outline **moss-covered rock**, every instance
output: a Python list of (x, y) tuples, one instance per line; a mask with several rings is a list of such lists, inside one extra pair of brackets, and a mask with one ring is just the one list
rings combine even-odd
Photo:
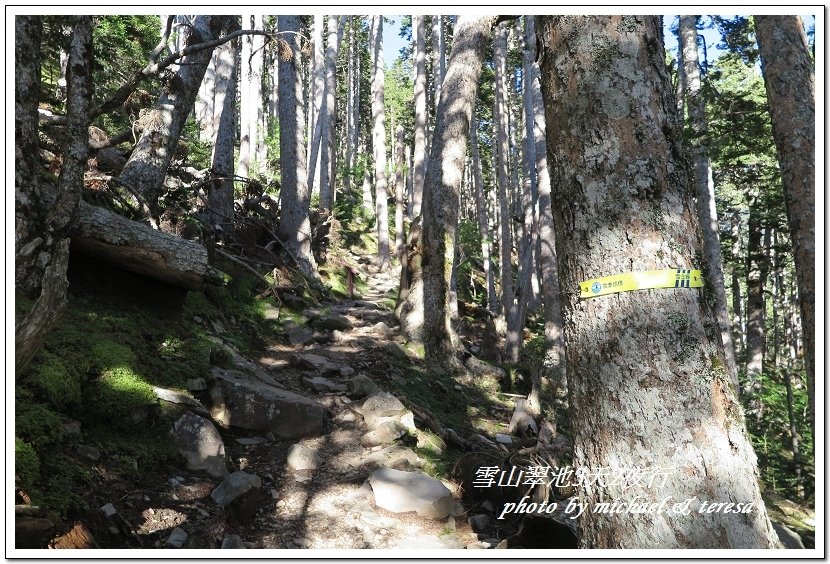
[(59, 357), (51, 353), (44, 351), (35, 366), (28, 381), (38, 396), (61, 411), (67, 411), (79, 404), (81, 397), (81, 384), (78, 371), (72, 369)]

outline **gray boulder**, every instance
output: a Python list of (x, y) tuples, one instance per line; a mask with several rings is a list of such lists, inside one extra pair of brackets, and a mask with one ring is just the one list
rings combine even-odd
[(392, 443), (406, 433), (406, 429), (397, 421), (393, 420), (388, 420), (377, 425), (370, 431), (361, 438), (361, 445), (365, 447), (370, 447), (388, 444)]
[(186, 459), (188, 468), (192, 470), (202, 470), (215, 477), (223, 477), (227, 475), (225, 451), (225, 447), (221, 437), (212, 422), (205, 418), (187, 411), (173, 425), (170, 432), (174, 444), (181, 455)]
[(258, 476), (241, 471), (236, 471), (228, 476), (211, 494), (211, 497), (218, 506), (227, 507), (244, 495), (261, 489), (262, 482)]
[(423, 460), (413, 451), (409, 448), (393, 445), (372, 453), (366, 456), (356, 457), (349, 461), (350, 466), (357, 467), (364, 465), (375, 468), (383, 467), (394, 468), (400, 470), (423, 466)]
[(305, 386), (318, 392), (344, 392), (349, 388), (344, 384), (334, 382), (322, 376), (303, 376), (301, 379)]
[(390, 418), (398, 419), (406, 413), (406, 408), (395, 396), (387, 392), (378, 392), (366, 398), (359, 406), (355, 406), (354, 409), (363, 416), (366, 423), (369, 429), (374, 429), (377, 425)]
[(785, 549), (804, 549), (805, 547), (800, 536), (789, 528), (777, 522), (772, 522), (772, 525)]
[(360, 398), (374, 394), (380, 391), (380, 390), (376, 383), (369, 377), (363, 374), (357, 374), (348, 381), (349, 395), (353, 398)]
[(176, 526), (171, 532), (166, 542), (166, 546), (177, 549), (179, 549), (183, 547), (189, 536), (187, 532), (180, 528)]
[(339, 375), (343, 366), (332, 361), (324, 356), (309, 353), (293, 355), (289, 358), (293, 364), (303, 369), (314, 370), (324, 374), (328, 374)]
[(276, 437), (294, 439), (319, 435), (323, 432), (326, 421), (326, 409), (320, 403), (286, 390), (260, 382), (239, 377), (238, 373), (214, 369), (215, 382), (210, 389), (211, 407), (210, 411), (214, 420), (224, 426), (232, 426), (257, 431), (272, 432)]
[(314, 335), (312, 331), (308, 329), (300, 327), (293, 327), (288, 330), (288, 340), (290, 344), (302, 346), (312, 340)]
[(337, 330), (342, 331), (352, 329), (353, 325), (351, 321), (345, 316), (335, 313), (331, 313), (315, 319), (312, 323), (317, 329), (330, 331)]
[(165, 402), (183, 405), (191, 409), (196, 413), (201, 415), (208, 416), (209, 414), (205, 407), (197, 400), (181, 392), (173, 390), (157, 387), (153, 387), (153, 391), (157, 398)]
[(389, 468), (382, 468), (374, 471), (370, 476), (369, 480), (377, 506), (395, 513), (415, 512), (421, 517), (433, 519), (444, 519), (452, 513), (454, 504), (452, 493), (441, 481), (426, 475), (413, 472), (401, 471)]

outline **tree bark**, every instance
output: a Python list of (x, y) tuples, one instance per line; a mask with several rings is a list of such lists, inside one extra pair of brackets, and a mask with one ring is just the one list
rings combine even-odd
[(759, 375), (764, 369), (763, 365), (765, 342), (765, 304), (764, 289), (769, 267), (762, 242), (764, 227), (761, 223), (759, 205), (756, 200), (750, 207), (748, 230), (747, 255), (747, 309), (746, 313), (747, 325), (747, 377), (749, 381), (758, 384)]
[(214, 58), (214, 100), (217, 116), (213, 150), (211, 171), (214, 178), (209, 188), (207, 216), (212, 227), (218, 225), (228, 227), (232, 224), (234, 213), (234, 154), (236, 131), (236, 62), (238, 45), (235, 40), (217, 48)]
[(404, 131), (403, 126), (398, 125), (396, 131), (395, 160), (395, 199), (396, 203), (395, 212), (395, 230), (396, 234), (395, 243), (395, 254), (399, 261), (404, 251), (404, 193), (405, 189), (404, 176)]
[(335, 74), (339, 45), (342, 35), (345, 17), (328, 16), (328, 43), (326, 51), (325, 72), (324, 101), (320, 111), (319, 121), (321, 122), (320, 149), (320, 210), (331, 210), (334, 204), (333, 177), (331, 173), (331, 165), (333, 158), (331, 138), (335, 116), (335, 106), (336, 78)]
[(503, 333), (506, 318), (513, 303), (514, 295), (512, 267), (512, 223), (509, 171), (508, 121), (505, 82), (507, 47), (507, 25), (503, 22), (498, 25), (493, 47), (495, 72), (494, 121), (496, 143), (495, 147), (499, 208), (500, 242), (499, 240), (501, 294), (499, 315), (501, 320), (497, 325)]
[(478, 126), (474, 120), (471, 125), (470, 141), (473, 179), (477, 209), (479, 231), (481, 239), (483, 269), (487, 288), (487, 307), (490, 314), (495, 315), (498, 307), (498, 299), (495, 287), (495, 279), (493, 271), (491, 258), (492, 238), (488, 221), (487, 204), (484, 192), (484, 185), (480, 153), (478, 141)]
[(803, 327), (809, 411), (811, 422), (815, 422), (815, 175), (815, 77), (800, 16), (755, 16), (756, 32), (768, 98), (771, 118), (781, 171), (791, 239), (793, 244)]
[(384, 65), (382, 39), (383, 17), (377, 15), (372, 17), (373, 88), (372, 110), (373, 126), (373, 145), (376, 213), (378, 244), (378, 255), (380, 262), (380, 268), (383, 272), (389, 268), (390, 260), (387, 202), (386, 145), (384, 94)]
[[(690, 267), (703, 250), (694, 209), (694, 180), (684, 153), (665, 59), (661, 19), (656, 16), (540, 16), (542, 85), (548, 125), (547, 144), (555, 190), (553, 197), (559, 270), (566, 297), (563, 311), (568, 373), (580, 375), (569, 379), (569, 395), (574, 431), (574, 466), (586, 473), (607, 468), (614, 476), (626, 469), (666, 469), (654, 483), (620, 484), (585, 481), (579, 489), (579, 502), (587, 508), (578, 524), (583, 548), (773, 548), (778, 545), (760, 494), (755, 455), (747, 436), (741, 408), (723, 370), (724, 355), (714, 311), (698, 291), (690, 289), (642, 290), (580, 300), (578, 289), (583, 280), (610, 274), (665, 268)], [(598, 503), (664, 502), (689, 502), (690, 515), (668, 511), (640, 514), (597, 511)], [(753, 503), (748, 514), (699, 511), (703, 502)]]
[[(43, 229), (32, 243), (32, 256), (37, 256), (36, 264), (44, 266), (39, 283), (39, 293), (33, 307), (15, 327), (15, 378), (27, 366), (66, 305), (67, 273), (69, 250), (69, 232), (77, 220), (83, 177), (87, 165), (88, 145), (89, 109), (93, 91), (92, 78), (93, 53), (92, 36), (92, 16), (75, 16), (73, 25), (67, 64), (67, 141), (63, 151), (63, 163), (57, 187), (57, 195), (49, 206), (43, 198), (44, 190), (30, 190), (32, 195), (41, 194), (38, 204), (48, 208)], [(26, 45), (34, 47), (33, 52), (18, 54), (24, 56), (34, 54), (33, 65), (39, 65), (41, 20), (34, 18), (28, 18), (16, 24), (16, 32), (23, 34), (16, 43), (16, 48)], [(40, 75), (24, 65), (27, 75), (23, 78), (27, 88), (31, 87), (30, 79)], [(16, 95), (36, 96), (39, 91), (36, 87), (33, 92), (16, 91)], [(32, 133), (31, 124), (27, 124), (18, 135)], [(26, 148), (28, 139), (22, 139)], [(30, 182), (37, 182), (35, 175)], [(40, 274), (36, 269), (31, 275)], [(21, 165), (31, 164), (24, 160)]]
[(423, 340), (427, 357), (443, 366), (458, 366), (459, 341), (453, 326), (449, 290), (451, 285), (452, 267), (454, 259), (459, 200), (467, 143), (486, 44), (491, 34), (496, 16), (461, 16), (458, 21), (437, 113), (437, 119), (426, 173), (424, 196), (424, 222), (420, 239), (423, 285), (424, 323)]
[[(262, 79), (264, 68), (264, 36), (258, 34), (252, 36), (252, 55), (250, 67), (250, 103), (248, 115), (250, 140), (248, 151), (249, 170), (247, 176), (262, 177), (264, 162), (260, 157), (264, 143), (264, 121)], [(262, 15), (254, 15), (253, 30), (264, 31), (265, 27)]]
[[(253, 49), (253, 35), (248, 35), (241, 39), (240, 106), (240, 132), (239, 155), (237, 169), (240, 176), (249, 177), (250, 157), (253, 125), (250, 120), (251, 108), (253, 104), (253, 95), (252, 71), (253, 63), (252, 59)], [(242, 29), (254, 29), (252, 22), (254, 15), (249, 13), (242, 15)]]
[[(212, 55), (212, 49), (205, 49), (186, 56), (181, 59), (177, 70), (167, 82), (154, 108), (141, 117), (143, 131), (119, 178), (120, 182), (129, 186), (141, 195), (154, 212), (158, 212), (158, 199), (162, 192), (165, 175), (182, 130), (192, 108), (199, 88)], [(192, 25), (182, 26), (183, 41), (188, 46), (212, 40), (218, 37), (220, 30), (227, 27), (226, 23), (230, 16), (200, 16), (193, 18)]]
[(41, 79), (40, 57), (42, 26), (42, 18), (38, 16), (15, 16), (15, 228), (15, 289), (32, 298), (39, 294), (43, 269), (35, 260), (38, 255), (32, 247), (33, 242), (36, 248), (42, 240), (40, 236), (45, 218), (44, 208), (40, 204), (41, 196), (39, 190), (38, 109)]
[(415, 78), (414, 87), (415, 109), (415, 122), (413, 158), (413, 217), (418, 217), (421, 213), (424, 185), (426, 161), (426, 80), (425, 61), (426, 53), (424, 33), (424, 17), (420, 15), (412, 15), (413, 34), (415, 41)]
[(279, 60), (280, 138), (281, 199), (282, 204), (279, 231), (282, 242), (288, 250), (296, 259), (303, 274), (311, 280), (320, 281), (316, 263), (311, 250), (311, 231), (309, 217), (310, 191), (307, 184), (303, 129), (304, 122), (303, 107), (299, 102), (302, 98), (302, 84), (298, 76), (297, 70), (301, 64), (301, 57), (299, 41), (297, 35), (300, 31), (299, 16), (279, 16), (278, 23), (280, 32), (287, 32), (284, 37), (292, 51), (291, 57)]
[(313, 46), (314, 52), (312, 63), (311, 80), (309, 91), (309, 107), (310, 115), (308, 123), (308, 178), (307, 183), (311, 192), (319, 189), (320, 170), (319, 155), (320, 138), (322, 133), (322, 124), (320, 117), (325, 96), (325, 52), (323, 43), (324, 25), (324, 15), (314, 15), (314, 24)]
[(346, 16), (349, 21), (347, 68), (347, 85), (346, 122), (345, 165), (345, 172), (343, 178), (343, 187), (344, 193), (350, 193), (352, 188), (353, 160), (354, 150), (356, 147), (356, 141), (354, 144), (356, 126), (355, 113), (354, 109), (356, 102), (355, 74), (356, 69), (355, 60), (356, 53), (355, 34), (355, 24), (353, 16)]
[(215, 100), (215, 85), (216, 63), (218, 55), (218, 50), (213, 53), (210, 63), (207, 68), (196, 99), (195, 106), (195, 118), (199, 126), (199, 140), (203, 143), (211, 143), (215, 138), (218, 125), (215, 121), (216, 116), (222, 111), (216, 109)]
[(693, 147), (692, 151), (697, 194), (697, 210), (704, 242), (704, 263), (706, 274), (705, 278), (711, 293), (724, 347), (726, 372), (736, 390), (739, 387), (727, 305), (715, 197), (714, 185), (708, 151), (708, 131), (704, 97), (701, 87), (697, 45), (697, 26), (698, 16), (680, 16), (679, 33), (684, 68), (683, 79)]
[[(538, 186), (539, 237), (540, 243), (539, 261), (541, 268), (541, 279), (543, 303), (543, 315), (545, 322), (545, 349), (544, 372), (554, 385), (564, 389), (566, 385), (564, 340), (559, 278), (557, 267), (556, 240), (551, 204), (551, 180), (548, 166), (546, 142), (546, 125), (540, 79), (540, 72), (536, 54), (536, 24), (539, 17), (527, 16), (526, 41), (531, 51), (531, 78), (530, 89), (533, 117), (533, 137), (535, 145), (535, 164)], [(535, 388), (532, 392), (531, 403), (535, 408), (539, 408), (540, 383), (536, 377), (533, 383)]]

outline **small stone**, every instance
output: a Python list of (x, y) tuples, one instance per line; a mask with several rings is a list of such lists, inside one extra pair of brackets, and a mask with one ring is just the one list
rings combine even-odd
[(239, 535), (233, 534), (235, 535), (230, 535), (224, 538), (221, 545), (221, 549), (245, 549), (247, 548)]
[(495, 437), (496, 442), (503, 444), (507, 444), (508, 445), (513, 443), (512, 438), (508, 435), (497, 433)]
[(145, 502), (150, 502), (150, 497), (146, 495), (145, 496), (144, 494), (143, 499)]
[(374, 325), (372, 329), (375, 334), (387, 337), (393, 334), (394, 330), (381, 321)]
[(166, 542), (166, 546), (173, 548), (179, 549), (183, 547), (189, 536), (187, 532), (180, 528), (178, 526), (172, 530)]
[(340, 376), (345, 378), (353, 376), (355, 374), (355, 370), (352, 367), (348, 366), (342, 366), (340, 369)]
[(207, 385), (205, 379), (200, 377), (185, 380), (185, 388), (191, 391), (203, 391), (207, 389)]
[(112, 503), (107, 503), (99, 509), (103, 513), (106, 518), (109, 518), (113, 516), (118, 512)]
[(307, 548), (311, 547), (312, 543), (309, 539), (301, 537), (297, 537), (299, 538), (294, 538), (292, 542), (297, 546), (301, 548)]
[(199, 316), (194, 316), (193, 319), (194, 322), (200, 324), (204, 323), (203, 322), (202, 318)]
[(273, 306), (267, 303), (263, 316), (265, 320), (275, 321), (279, 319), (280, 313), (280, 309)]
[(242, 445), (249, 446), (261, 444), (268, 442), (267, 438), (259, 437), (249, 437), (247, 438), (236, 438), (235, 441)]
[(346, 317), (342, 315), (334, 313), (329, 314), (318, 318), (313, 321), (315, 327), (321, 330), (330, 330), (328, 331), (338, 330), (342, 331), (351, 329), (353, 326), (352, 322)]
[(361, 439), (361, 444), (365, 447), (369, 447), (387, 444), (391, 443), (405, 434), (406, 430), (401, 424), (395, 421), (386, 421), (376, 426), (373, 430), (365, 434)]
[(331, 332), (331, 341), (334, 342), (340, 342), (344, 340), (344, 335), (341, 331), (337, 330), (335, 330)]
[(301, 380), (304, 385), (318, 392), (344, 392), (348, 389), (346, 385), (334, 382), (322, 376), (303, 376)]
[(258, 476), (241, 471), (237, 471), (226, 478), (211, 494), (211, 498), (220, 506), (226, 506), (232, 503), (235, 499), (251, 490), (261, 488), (261, 480)]
[(272, 498), (272, 499), (277, 500), (279, 497), (278, 491), (272, 488), (273, 489), (270, 489), (270, 494)]
[(288, 468), (293, 472), (303, 471), (316, 470), (319, 464), (319, 460), (315, 451), (308, 447), (299, 443), (292, 446), (289, 450), (286, 463)]
[(462, 391), (463, 389), (462, 385), (456, 384), (453, 386), (454, 390), (458, 391)]
[(205, 518), (210, 516), (210, 513), (205, 510), (201, 508), (197, 508), (198, 513), (203, 517), (205, 517)]
[(272, 432), (269, 431), (266, 435), (266, 437), (270, 442), (274, 442), (277, 440), (275, 436)]
[(413, 472), (407, 472), (386, 468), (382, 468), (373, 472), (369, 478), (377, 506), (396, 513), (415, 511), (420, 517), (436, 519), (444, 519), (452, 513), (454, 500), (451, 492), (441, 481), (426, 475)]
[(469, 517), (467, 521), (469, 525), (475, 532), (479, 532), (485, 530), (489, 526), (491, 521), (489, 515), (479, 514)]
[(341, 422), (352, 422), (356, 420), (356, 416), (353, 412), (349, 411), (348, 411), (346, 412), (345, 412), (336, 419)]
[(288, 330), (288, 340), (290, 344), (301, 346), (312, 340), (313, 336), (313, 332), (308, 329), (300, 327), (293, 327)]
[(94, 462), (99, 460), (101, 455), (98, 449), (92, 446), (80, 444), (78, 444), (76, 448), (77, 453), (82, 456)]
[(363, 374), (357, 374), (349, 380), (348, 385), (350, 395), (355, 398), (359, 398), (374, 394), (380, 391), (380, 390), (376, 383), (369, 377)]

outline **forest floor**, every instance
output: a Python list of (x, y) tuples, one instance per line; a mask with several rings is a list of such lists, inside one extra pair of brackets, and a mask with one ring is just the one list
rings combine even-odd
[[(365, 421), (348, 407), (351, 401), (344, 392), (318, 392), (303, 383), (303, 378), (315, 375), (297, 362), (297, 354), (313, 354), (372, 379), (382, 391), (390, 392), (440, 425), (450, 427), (467, 437), (472, 431), (490, 436), (506, 430), (517, 394), (504, 394), (483, 382), (458, 384), (451, 376), (426, 367), (422, 351), (409, 345), (400, 334), (393, 310), (399, 275), (397, 268), (381, 273), (372, 258), (353, 256), (349, 260), (361, 281), (362, 295), (316, 304), (297, 315), (285, 309), (279, 315), (288, 317), (282, 327), (305, 331), (305, 343), (292, 344), (286, 335), (267, 342), (259, 357), (252, 359), (282, 387), (322, 403), (328, 409), (329, 423), (323, 436), (299, 440), (263, 439), (258, 444), (253, 432), (220, 428), (227, 455), (234, 467), (262, 478), (262, 490), (246, 519), (237, 519), (215, 504), (209, 495), (223, 480), (169, 465), (154, 480), (154, 487), (127, 487), (119, 481), (96, 490), (94, 506), (108, 500), (116, 506), (125, 524), (117, 534), (99, 534), (109, 522), (93, 527), (98, 547), (166, 548), (172, 531), (178, 527), (189, 533), (184, 548), (216, 548), (230, 535), (239, 535), (247, 548), (286, 549), (446, 548), (494, 548), (517, 529), (518, 522), (488, 520), (488, 526), (475, 532), (467, 522), (470, 515), (486, 513), (479, 499), (465, 507), (461, 502), (461, 484), (452, 467), (462, 453), (443, 443), (417, 416), (415, 421), (427, 444), (408, 436), (400, 440), (418, 455), (414, 470), (438, 477), (455, 495), (453, 515), (442, 519), (426, 519), (411, 513), (393, 513), (375, 505), (368, 477), (378, 464), (366, 464), (366, 458), (389, 445), (363, 447), (360, 440), (367, 432)], [(290, 471), (286, 464), (289, 449), (298, 442), (316, 452), (320, 464), (316, 470), (298, 475)], [(307, 316), (337, 314), (347, 317), (353, 327), (342, 332), (312, 331)], [(535, 438), (517, 439), (515, 448), (535, 444)], [(327, 375), (334, 383), (345, 384), (349, 378)]]

